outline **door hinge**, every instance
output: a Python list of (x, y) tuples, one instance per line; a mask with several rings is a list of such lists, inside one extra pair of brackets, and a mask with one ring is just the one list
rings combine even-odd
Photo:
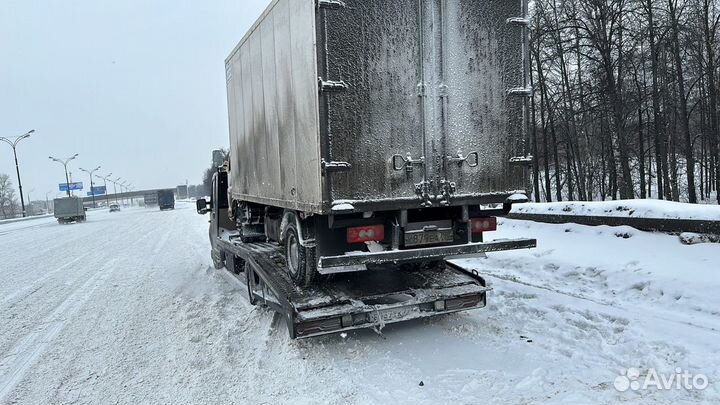
[(326, 81), (319, 77), (319, 88), (321, 92), (341, 92), (347, 90), (348, 86), (344, 81)]
[(427, 92), (427, 86), (426, 84), (421, 82), (417, 86), (417, 91), (418, 97), (425, 97)]
[(529, 27), (531, 25), (531, 21), (529, 18), (525, 17), (511, 17), (506, 20), (506, 23), (512, 25), (525, 27)]
[(351, 163), (339, 161), (331, 161), (329, 162), (322, 159), (321, 164), (321, 169), (323, 174), (329, 173), (342, 172), (346, 172), (351, 171), (352, 167)]
[(535, 158), (531, 155), (526, 155), (528, 156), (521, 156), (511, 157), (509, 160), (510, 165), (522, 166), (531, 165), (534, 163)]
[(337, 0), (318, 0), (317, 3), (317, 7), (320, 9), (338, 10), (346, 7), (346, 5), (343, 1)]
[(532, 97), (534, 92), (532, 87), (519, 87), (515, 88), (507, 89), (507, 93), (510, 97), (511, 96)]

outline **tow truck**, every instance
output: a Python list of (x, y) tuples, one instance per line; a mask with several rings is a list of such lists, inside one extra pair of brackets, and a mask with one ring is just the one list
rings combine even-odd
[[(289, 277), (283, 246), (267, 241), (244, 242), (241, 233), (228, 215), (228, 172), (221, 166), (213, 176), (211, 200), (200, 199), (195, 203), (198, 214), (210, 214), (209, 236), (212, 248), (211, 255), (216, 269), (225, 268), (228, 273), (239, 280), (247, 290), (248, 299), (252, 305), (263, 305), (278, 313), (286, 323), (291, 339), (306, 338), (364, 328), (372, 328), (379, 332), (386, 325), (398, 322), (441, 315), (486, 307), (487, 293), (491, 290), (482, 276), (475, 270), (467, 269), (449, 260), (436, 261), (422, 267), (402, 268), (402, 259), (394, 259), (365, 271), (333, 274), (309, 286), (299, 286)], [(535, 239), (519, 239), (483, 242), (484, 250), (473, 244), (474, 256), (482, 256), (484, 252), (535, 247)], [(336, 260), (338, 265), (352, 263), (363, 256), (348, 254), (345, 261)], [(460, 247), (452, 258), (462, 257), (462, 248)]]

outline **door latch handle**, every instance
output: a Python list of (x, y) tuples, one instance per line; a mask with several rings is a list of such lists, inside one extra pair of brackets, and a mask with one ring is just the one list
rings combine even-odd
[(467, 156), (463, 156), (460, 152), (456, 157), (448, 156), (445, 158), (447, 162), (452, 163), (457, 163), (460, 165), (467, 163), (469, 167), (473, 168), (479, 166), (479, 156), (478, 152), (470, 152)]
[(397, 154), (392, 156), (392, 166), (395, 171), (400, 171), (404, 169), (408, 174), (414, 172), (414, 166), (420, 166), (424, 165), (425, 157), (421, 157), (417, 159), (413, 159), (409, 152), (404, 158), (401, 154)]

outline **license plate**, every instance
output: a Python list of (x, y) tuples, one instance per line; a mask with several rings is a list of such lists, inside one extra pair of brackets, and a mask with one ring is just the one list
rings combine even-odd
[(423, 231), (411, 231), (405, 232), (405, 246), (412, 246), (449, 243), (454, 241), (452, 229), (443, 230)]
[(390, 322), (405, 319), (414, 309), (410, 307), (406, 307), (404, 308), (394, 308), (372, 312), (368, 314), (370, 322)]

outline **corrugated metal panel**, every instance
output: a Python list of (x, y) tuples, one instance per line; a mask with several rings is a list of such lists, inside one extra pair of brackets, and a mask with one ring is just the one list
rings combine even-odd
[(317, 73), (315, 67), (315, 1), (276, 0), (266, 11), (227, 60), (228, 101), (232, 160), (231, 167), (231, 192), (236, 199), (314, 211), (318, 210), (322, 200), (319, 150)]
[(329, 142), (329, 160), (349, 162), (353, 169), (346, 173), (333, 174), (331, 184), (333, 198), (350, 200), (408, 198), (415, 197), (414, 184), (422, 180), (422, 166), (412, 175), (392, 170), (391, 157), (395, 154), (410, 155), (418, 160), (422, 155), (422, 119), (421, 100), (418, 95), (418, 85), (421, 80), (421, 67), (418, 62), (420, 49), (420, 29), (418, 23), (418, 0), (358, 0), (347, 2), (346, 9), (326, 11), (326, 80), (344, 81), (348, 86), (347, 91), (329, 94), (327, 118)]
[[(327, 118), (331, 145), (327, 153), (327, 159), (350, 162), (353, 166), (351, 172), (332, 175), (332, 199), (337, 200), (389, 200), (416, 196), (415, 185), (425, 181), (431, 182), (431, 194), (440, 194), (439, 180), (456, 183), (455, 200), (467, 202), (467, 197), (509, 193), (523, 188), (523, 168), (510, 168), (509, 159), (523, 152), (517, 149), (523, 135), (522, 98), (507, 96), (506, 89), (522, 85), (522, 43), (520, 30), (507, 24), (507, 18), (522, 16), (521, 2), (501, 0), (396, 0), (348, 0), (346, 8), (325, 13), (328, 79), (347, 82), (348, 91), (329, 95)], [(392, 169), (392, 155), (408, 155), (414, 159), (425, 158), (424, 166), (417, 165), (412, 174)], [(446, 159), (471, 153), (478, 152), (479, 166), (451, 162)]]
[[(438, 205), (441, 180), (456, 185), (452, 203), (462, 204), (498, 199), (523, 187), (523, 168), (510, 168), (509, 159), (522, 153), (523, 115), (521, 99), (508, 96), (505, 90), (522, 84), (522, 43), (520, 30), (505, 23), (508, 18), (522, 16), (521, 1), (489, 0), (345, 0), (345, 7), (318, 8), (314, 0), (275, 0), (227, 60), (229, 117), (232, 154), (232, 194), (238, 199), (326, 214), (334, 200), (357, 200), (386, 205), (400, 202), (405, 207), (419, 206), (424, 201), (416, 194), (416, 186), (426, 183), (434, 203)], [(353, 166), (349, 171), (321, 174), (321, 157), (329, 162), (347, 162)], [(346, 91), (318, 93), (318, 79), (347, 84)], [(477, 151), (480, 158), (476, 168), (447, 159)], [(414, 161), (412, 172), (393, 169), (393, 155)]]
[(520, 30), (506, 23), (507, 18), (521, 16), (521, 2), (501, 0), (483, 1), (464, 0), (445, 2), (444, 17), (446, 41), (444, 81), (447, 87), (447, 131), (444, 138), (444, 155), (456, 156), (460, 152), (467, 154), (474, 151), (479, 153), (479, 166), (473, 169), (467, 165), (449, 164), (446, 176), (457, 183), (457, 195), (463, 195), (524, 189), (522, 169), (509, 166), (509, 158), (523, 154), (520, 148), (523, 132), (523, 101), (521, 97), (510, 96), (506, 93), (508, 89), (522, 85), (522, 49)]

